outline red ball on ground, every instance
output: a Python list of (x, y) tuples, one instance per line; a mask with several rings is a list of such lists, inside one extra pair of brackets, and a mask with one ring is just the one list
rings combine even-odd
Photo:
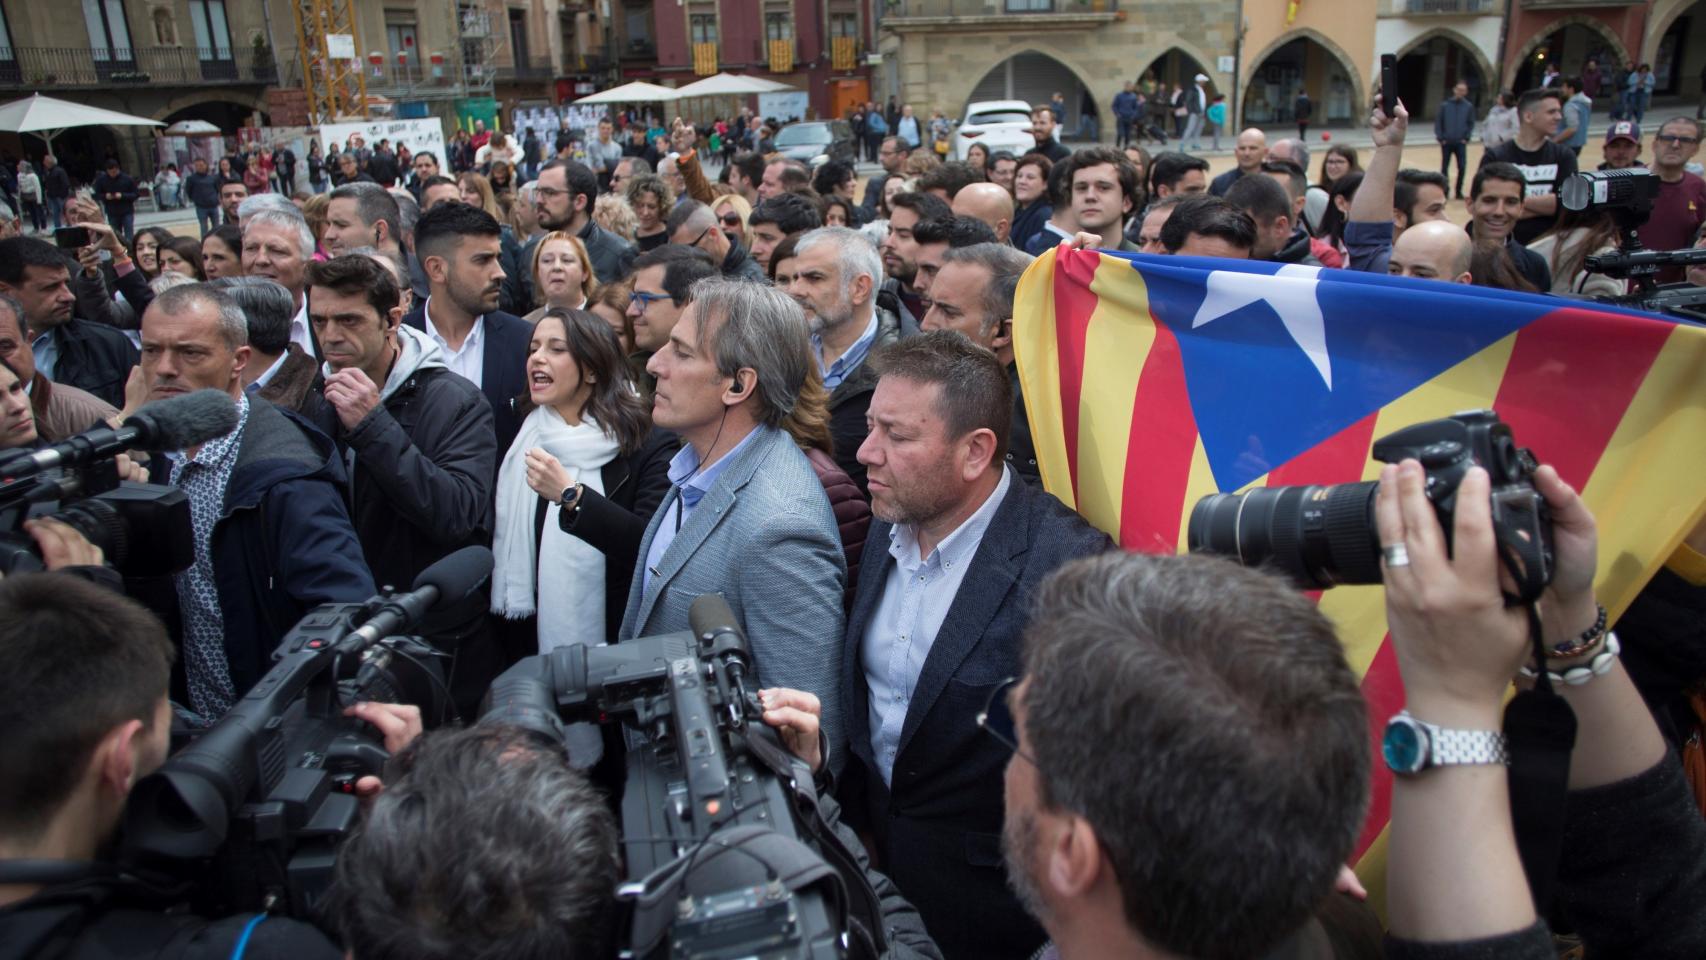
[(1326, 131), (1322, 131), (1321, 136), (1322, 141), (1331, 141), (1331, 136), (1330, 132)]

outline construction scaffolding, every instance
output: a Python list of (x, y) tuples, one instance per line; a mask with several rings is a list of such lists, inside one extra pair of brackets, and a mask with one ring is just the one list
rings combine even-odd
[(316, 124), (332, 122), (340, 118), (369, 116), (366, 82), (358, 55), (361, 45), (354, 0), (299, 0), (291, 5), (295, 18), (299, 53), (310, 121)]

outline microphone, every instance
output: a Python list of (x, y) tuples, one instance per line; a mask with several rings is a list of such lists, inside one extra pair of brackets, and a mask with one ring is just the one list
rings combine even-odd
[(420, 573), (411, 591), (392, 596), (357, 629), (351, 633), (346, 641), (352, 649), (359, 650), (410, 628), (428, 612), (441, 605), (447, 606), (465, 599), (487, 581), (493, 569), (494, 561), (491, 549), (477, 545), (463, 548), (443, 558)]
[(39, 450), (21, 452), (0, 463), (0, 477), (20, 480), (60, 466), (76, 467), (110, 458), (128, 449), (155, 450), (179, 450), (224, 436), (236, 428), (238, 419), (235, 403), (229, 395), (212, 388), (146, 404), (117, 428), (99, 426)]

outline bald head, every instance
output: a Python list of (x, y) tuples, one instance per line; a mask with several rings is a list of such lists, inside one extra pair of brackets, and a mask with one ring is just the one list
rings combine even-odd
[(1389, 274), (1467, 284), (1472, 282), (1470, 271), (1472, 244), (1468, 234), (1463, 228), (1449, 221), (1430, 220), (1421, 222), (1403, 231), (1394, 243), (1389, 261)]
[(1259, 169), (1267, 154), (1267, 143), (1265, 135), (1261, 129), (1249, 128), (1239, 134), (1235, 146), (1235, 155), (1238, 168), (1246, 174), (1254, 173)]
[(994, 231), (998, 242), (1007, 243), (1014, 211), (1014, 201), (1012, 195), (1004, 188), (997, 184), (985, 182), (967, 184), (957, 193), (952, 203), (952, 212), (957, 216), (966, 216), (982, 221)]
[(1294, 138), (1277, 140), (1268, 150), (1268, 159), (1289, 161), (1306, 171), (1310, 168), (1310, 155), (1306, 143), (1300, 139)]

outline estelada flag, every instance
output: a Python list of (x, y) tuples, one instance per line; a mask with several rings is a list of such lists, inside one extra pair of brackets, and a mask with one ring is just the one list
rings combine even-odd
[[(1044, 487), (1130, 551), (1182, 551), (1191, 508), (1202, 496), (1263, 485), (1323, 484), (1377, 479), (1381, 465), (1370, 456), (1373, 441), (1405, 426), (1470, 409), (1493, 408), (1511, 426), (1515, 437), (1580, 491), (1599, 522), (1598, 596), (1615, 618), (1706, 510), (1706, 328), (1598, 304), (1470, 286), (1266, 262), (1118, 254), (1061, 247), (1038, 258), (1019, 284), (1013, 322), (1015, 354)], [(1381, 587), (1338, 587), (1319, 595), (1362, 679), (1374, 744), (1405, 698), (1386, 634)], [(1380, 893), (1392, 775), (1377, 758), (1369, 817), (1355, 850), (1365, 885)]]

